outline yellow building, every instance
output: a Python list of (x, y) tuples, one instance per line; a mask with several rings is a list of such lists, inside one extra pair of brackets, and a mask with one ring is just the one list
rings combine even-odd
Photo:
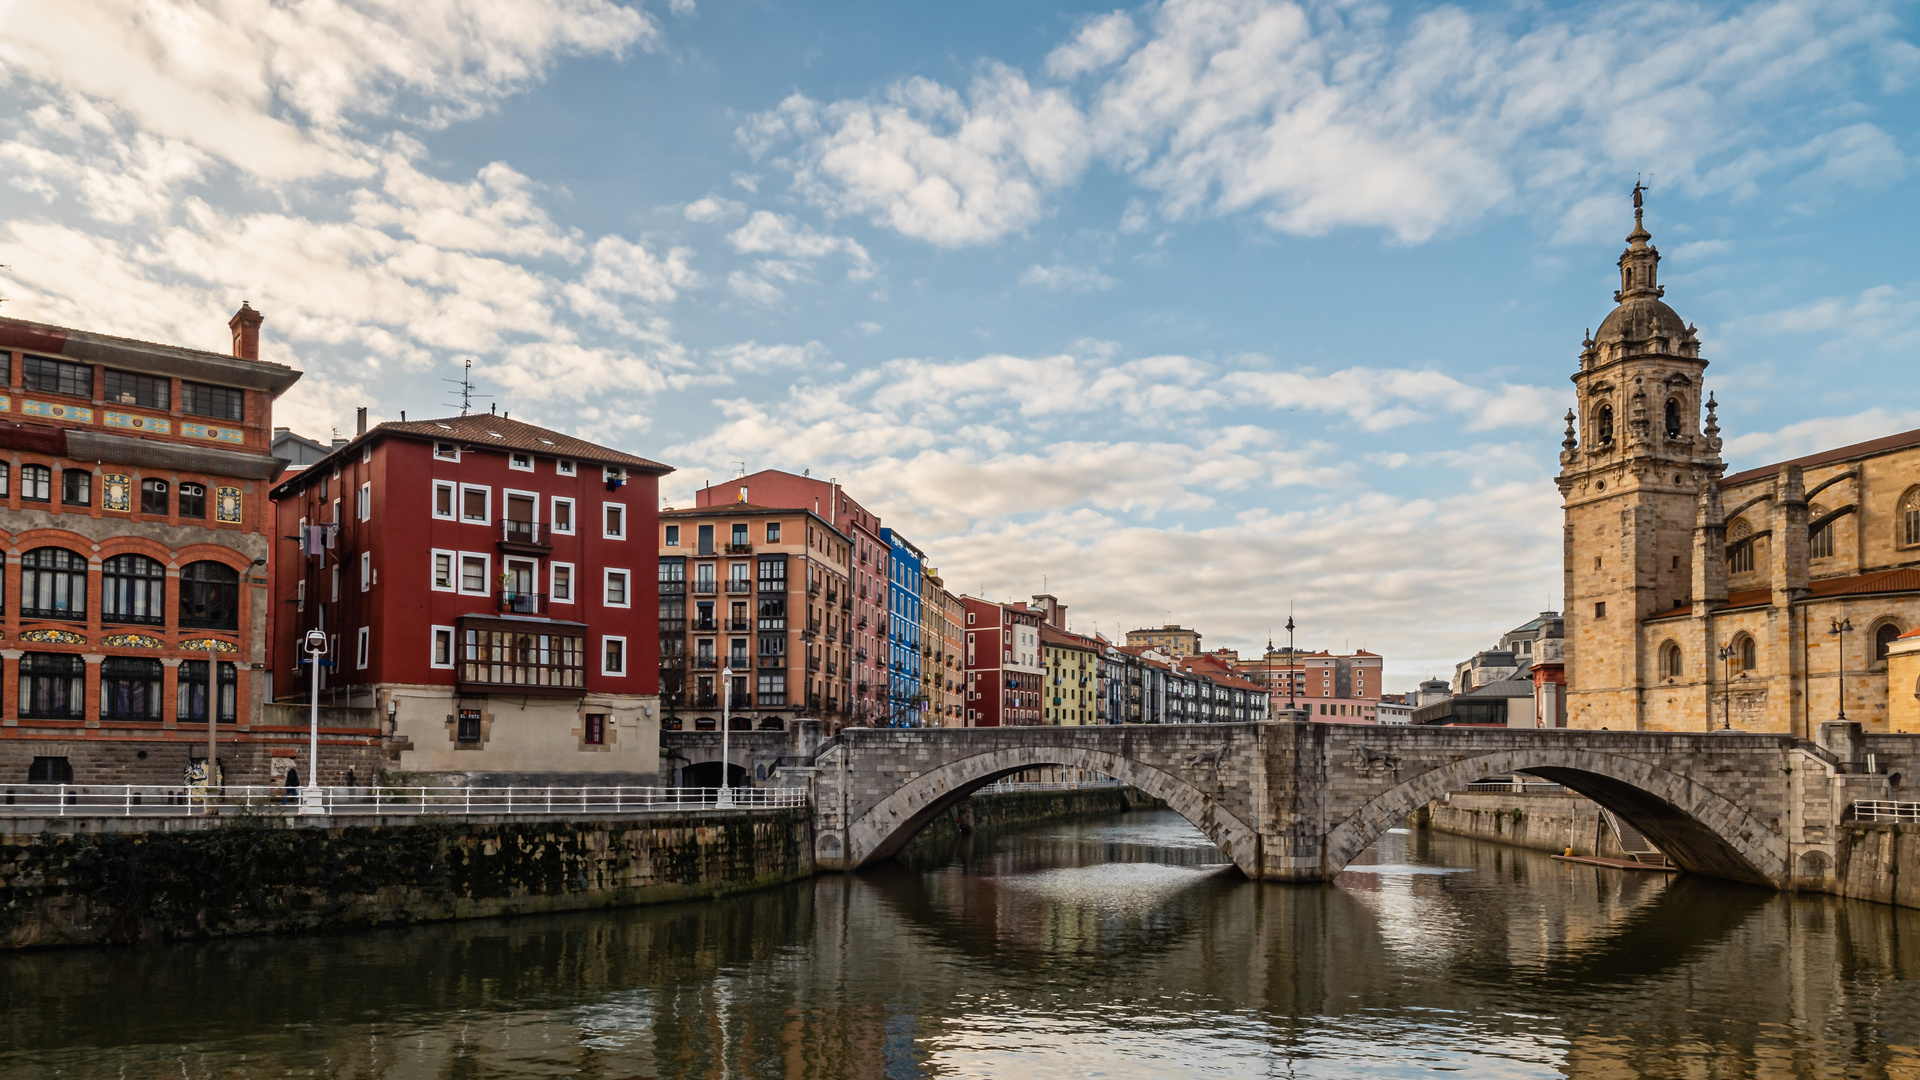
[(1044, 669), (1042, 701), (1042, 723), (1072, 726), (1097, 724), (1102, 645), (1099, 641), (1044, 625), (1041, 629), (1042, 665)]
[(1161, 627), (1131, 630), (1126, 633), (1126, 644), (1130, 647), (1147, 647), (1160, 649), (1178, 660), (1201, 652), (1201, 634), (1196, 630), (1182, 627), (1176, 624), (1167, 624)]
[(923, 683), (928, 702), (926, 723), (930, 726), (965, 726), (963, 683), (964, 607), (959, 597), (944, 588), (944, 581), (937, 568), (925, 568), (923, 575), (922, 611)]
[[(1695, 330), (1661, 300), (1657, 253), (1643, 224), (1636, 191), (1635, 228), (1621, 257), (1618, 305), (1583, 347), (1575, 382), (1579, 414), (1570, 411), (1557, 482), (1564, 501), (1566, 665), (1569, 727), (1698, 731), (1722, 726), (1811, 737), (1822, 722), (1844, 718), (1889, 731), (1888, 653), (1896, 638), (1920, 624), (1920, 430), (1726, 475), (1713, 399), (1702, 387), (1705, 367)], [(1914, 694), (1912, 678), (1896, 694)], [(1916, 730), (1912, 718), (1894, 730)]]

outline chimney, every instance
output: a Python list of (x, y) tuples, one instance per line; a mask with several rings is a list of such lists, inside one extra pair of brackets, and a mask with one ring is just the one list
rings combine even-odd
[(356, 410), (356, 437), (365, 435), (367, 430), (367, 423), (368, 411), (367, 407), (358, 407)]
[(242, 306), (230, 320), (229, 325), (232, 332), (232, 356), (248, 360), (259, 360), (259, 329), (264, 317), (244, 300)]

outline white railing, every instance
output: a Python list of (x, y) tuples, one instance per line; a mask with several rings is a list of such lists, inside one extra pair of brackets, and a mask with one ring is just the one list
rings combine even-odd
[(1519, 794), (1534, 793), (1548, 794), (1564, 792), (1566, 790), (1562, 784), (1540, 781), (1528, 781), (1526, 782), (1477, 782), (1469, 784), (1467, 790), (1473, 792), (1515, 793)]
[(1920, 803), (1881, 801), (1855, 801), (1850, 806), (1847, 817), (1853, 820), (1864, 821), (1914, 822), (1920, 823)]
[(976, 794), (986, 794), (1028, 792), (1054, 792), (1080, 790), (1121, 788), (1127, 785), (1117, 780), (1107, 780), (1033, 782), (996, 782), (977, 789)]
[(229, 786), (211, 791), (180, 785), (90, 785), (50, 784), (0, 786), (0, 816), (177, 816), (237, 813), (351, 815), (398, 814), (444, 814), (563, 815), (708, 808), (795, 808), (807, 805), (807, 789), (784, 787), (751, 788), (631, 787), (326, 787), (288, 791), (285, 787)]

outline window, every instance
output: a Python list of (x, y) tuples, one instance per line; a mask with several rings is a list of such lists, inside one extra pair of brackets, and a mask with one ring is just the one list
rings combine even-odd
[(1668, 678), (1678, 678), (1682, 676), (1682, 656), (1680, 648), (1677, 644), (1670, 642), (1663, 647), (1661, 654), (1660, 667), (1662, 676)]
[(21, 718), (50, 719), (83, 719), (85, 715), (85, 693), (86, 667), (84, 659), (78, 655), (29, 652), (22, 655), (19, 665), (18, 707)]
[(88, 559), (66, 549), (44, 547), (29, 551), (21, 558), (21, 616), (29, 618), (86, 619)]
[(606, 740), (606, 723), (607, 717), (603, 714), (586, 714), (584, 718), (583, 742), (589, 745), (604, 745)]
[(509, 456), (509, 466), (511, 470), (533, 472), (534, 468), (533, 458), (531, 454), (523, 452), (512, 452)]
[(93, 391), (93, 367), (29, 355), (23, 359), (23, 386), (26, 390), (91, 399)]
[(432, 516), (439, 519), (450, 520), (455, 519), (455, 486), (452, 482), (434, 481), (433, 488)]
[(1599, 409), (1597, 425), (1596, 441), (1601, 444), (1610, 444), (1614, 436), (1614, 420), (1613, 411), (1610, 405), (1604, 405)]
[(625, 505), (614, 503), (608, 503), (603, 505), (605, 511), (603, 537), (610, 539), (625, 539)]
[(202, 520), (206, 518), (206, 498), (207, 490), (204, 484), (189, 482), (183, 482), (178, 485), (178, 515), (181, 519)]
[(781, 523), (777, 522), (770, 522), (766, 524), (765, 530), (766, 542), (770, 544), (779, 543), (781, 536)]
[(584, 688), (585, 640), (578, 636), (520, 630), (471, 628), (462, 630), (459, 681), (506, 686), (542, 686)]
[(460, 743), (478, 743), (481, 739), (482, 713), (477, 709), (460, 709), (458, 712), (456, 738)]
[(1738, 668), (1742, 671), (1754, 670), (1757, 666), (1756, 647), (1754, 639), (1743, 635), (1739, 640), (1736, 647)]
[(141, 496), (140, 513), (166, 516), (169, 512), (169, 493), (170, 487), (167, 481), (155, 479), (144, 479), (141, 483)]
[(552, 500), (551, 513), (551, 528), (554, 533), (570, 534), (574, 533), (574, 501), (569, 498), (556, 497)]
[(460, 558), (460, 589), (461, 593), (482, 594), (489, 592), (487, 579), (488, 573), (489, 558), (485, 555), (462, 554)]
[(340, 594), (340, 565), (336, 562), (330, 567), (331, 600), (337, 602)]
[(463, 484), (461, 488), (461, 517), (462, 521), (486, 524), (490, 522), (490, 488)]
[(103, 562), (101, 607), (103, 622), (164, 625), (164, 600), (165, 567), (159, 561), (143, 555), (126, 554), (108, 558)]
[(460, 458), (459, 448), (456, 444), (444, 442), (435, 442), (433, 450), (434, 459), (458, 462)]
[(169, 409), (169, 396), (170, 382), (167, 378), (108, 369), (105, 373), (105, 403), (126, 405), (158, 410)]
[(1809, 539), (1809, 558), (1824, 558), (1831, 557), (1833, 553), (1833, 522), (1827, 522), (1812, 529)]
[(65, 506), (91, 506), (91, 472), (83, 469), (68, 469), (63, 471), (62, 482), (62, 501)]
[(1602, 618), (1606, 617), (1606, 602), (1596, 602), (1595, 607), (1595, 618)]
[(623, 676), (625, 672), (625, 651), (626, 639), (622, 637), (607, 636), (603, 638), (603, 645), (601, 674), (605, 676)]
[(10, 463), (0, 462), (0, 498), (5, 497), (9, 493)]
[(158, 659), (108, 656), (101, 663), (101, 719), (156, 721), (162, 719), (161, 706), (163, 666)]
[(1894, 623), (1885, 623), (1876, 628), (1873, 633), (1873, 657), (1876, 662), (1883, 662), (1887, 660), (1891, 644), (1899, 638), (1902, 632), (1899, 626)]
[(570, 459), (561, 458), (556, 463), (556, 470), (558, 475), (567, 476), (572, 476), (576, 475), (577, 470), (575, 462)]
[[(207, 720), (207, 660), (183, 660), (178, 668), (176, 698), (177, 718), (182, 722)], [(235, 663), (222, 661), (218, 665), (218, 723), (235, 723), (237, 716), (237, 669)]]
[(21, 472), (22, 483), (21, 498), (26, 501), (49, 502), (51, 497), (51, 486), (52, 470), (46, 466), (30, 464), (23, 466)]
[(1680, 406), (1678, 401), (1674, 399), (1669, 399), (1666, 404), (1665, 413), (1665, 429), (1667, 438), (1676, 439), (1680, 436), (1682, 428)]
[(1902, 542), (1903, 546), (1920, 545), (1920, 487), (1914, 487), (1904, 496), (1901, 503), (1901, 516)]
[(356, 669), (364, 669), (368, 667), (370, 656), (370, 628), (363, 626), (358, 629), (356, 637), (356, 658), (355, 663)]
[(605, 575), (604, 604), (609, 607), (629, 607), (628, 580), (629, 576), (626, 570), (607, 569)]
[(550, 569), (550, 598), (553, 603), (573, 603), (572, 591), (573, 569), (572, 564), (560, 563), (552, 563)]
[(680, 527), (677, 525), (669, 525), (665, 527), (665, 546), (676, 547), (680, 545)]
[(749, 527), (746, 523), (733, 523), (731, 531), (731, 544), (737, 547), (744, 547), (750, 544)]
[(179, 623), (181, 627), (216, 629), (238, 629), (238, 571), (223, 564), (209, 561), (189, 563), (181, 572)]
[(454, 665), (454, 628), (447, 626), (433, 626), (431, 630), (430, 667), (438, 669), (452, 669)]
[(359, 584), (361, 592), (368, 592), (373, 582), (373, 573), (371, 565), (371, 551), (360, 553), (360, 577)]
[(35, 757), (30, 764), (27, 777), (27, 784), (71, 784), (75, 781), (70, 761), (65, 757)]
[(456, 591), (454, 580), (454, 567), (455, 553), (447, 550), (435, 549), (431, 551), (431, 579), (430, 588), (435, 591)]
[(244, 396), (242, 390), (189, 382), (182, 382), (182, 408), (185, 413), (197, 416), (234, 421), (244, 420)]
[(371, 482), (363, 482), (358, 489), (357, 500), (357, 519), (364, 522), (370, 520), (372, 507), (371, 490)]

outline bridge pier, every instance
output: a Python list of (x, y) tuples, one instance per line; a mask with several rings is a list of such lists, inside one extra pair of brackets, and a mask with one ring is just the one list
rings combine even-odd
[(1164, 801), (1214, 841), (1250, 879), (1305, 883), (1330, 879), (1385, 832), (1428, 803), (1486, 776), (1525, 772), (1562, 783), (1630, 821), (1688, 872), (1780, 888), (1801, 884), (1797, 871), (1831, 865), (1844, 811), (1854, 800), (1887, 798), (1893, 784), (1920, 769), (1920, 736), (1862, 736), (1855, 725), (1822, 732), (1824, 745), (1780, 735), (1397, 727), (1267, 721), (1258, 723), (949, 729), (849, 729), (825, 744), (809, 769), (786, 769), (787, 782), (811, 786), (816, 813), (816, 864), (823, 869), (852, 870), (889, 858), (947, 807), (996, 779), (1034, 766), (1059, 765), (1102, 772)]

